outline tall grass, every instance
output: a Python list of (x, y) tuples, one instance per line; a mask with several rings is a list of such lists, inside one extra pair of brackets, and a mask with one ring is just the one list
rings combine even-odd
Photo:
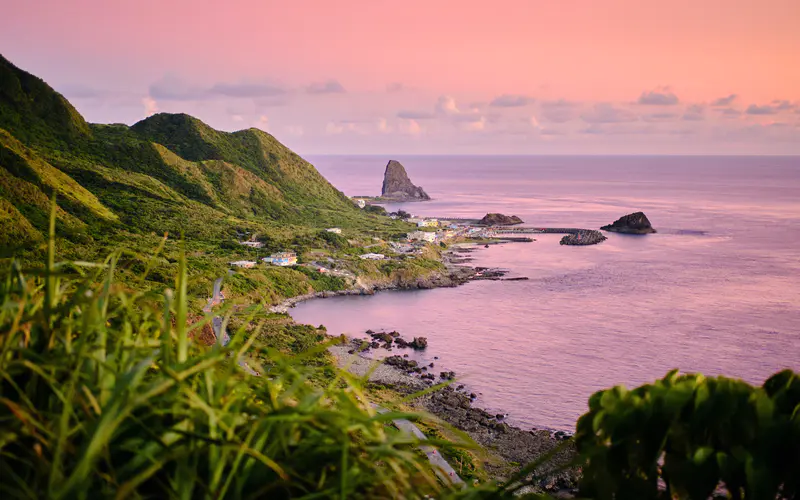
[[(98, 264), (56, 261), (54, 235), (55, 217), (51, 217), (47, 260), (41, 269), (23, 270), (17, 262), (11, 262), (0, 283), (0, 495), (4, 498), (73, 498), (102, 497), (131, 498), (340, 498), (445, 496), (447, 487), (439, 483), (410, 438), (394, 431), (386, 424), (398, 414), (377, 414), (368, 403), (359, 381), (340, 371), (324, 388), (311, 381), (315, 367), (259, 346), (258, 332), (232, 331), (230, 344), (207, 346), (193, 340), (212, 318), (208, 317), (189, 325), (187, 305), (187, 270), (182, 257), (174, 289), (160, 295), (132, 290), (115, 281), (118, 253)], [(260, 377), (247, 374), (236, 361), (246, 354), (255, 371), (267, 373), (255, 360), (269, 359), (269, 375)]]

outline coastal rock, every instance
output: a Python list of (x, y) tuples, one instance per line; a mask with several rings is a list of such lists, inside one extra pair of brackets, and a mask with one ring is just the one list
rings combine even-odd
[(394, 160), (390, 160), (386, 167), (382, 188), (381, 197), (395, 201), (424, 201), (431, 200), (429, 196), (422, 188), (413, 184), (410, 180), (402, 164)]
[(651, 223), (643, 212), (637, 212), (623, 216), (614, 222), (615, 223), (601, 227), (602, 230), (628, 234), (642, 234), (655, 233), (656, 231), (651, 225)]
[(481, 219), (478, 223), (482, 225), (493, 226), (497, 226), (514, 225), (523, 223), (522, 219), (515, 215), (510, 216), (498, 213), (489, 213)]
[(577, 246), (592, 245), (600, 243), (606, 240), (608, 238), (598, 230), (584, 230), (582, 229), (566, 235), (560, 240), (560, 245), (572, 245)]
[(412, 341), (408, 345), (414, 349), (419, 350), (425, 349), (426, 348), (428, 344), (427, 339), (426, 337), (414, 337)]

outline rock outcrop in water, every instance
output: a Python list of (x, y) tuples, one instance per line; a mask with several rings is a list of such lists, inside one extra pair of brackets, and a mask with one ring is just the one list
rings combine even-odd
[(614, 222), (615, 223), (601, 227), (602, 230), (628, 234), (642, 234), (655, 233), (656, 231), (651, 225), (651, 223), (643, 212), (637, 212), (623, 216)]
[(394, 160), (390, 160), (386, 167), (382, 188), (381, 197), (394, 201), (425, 201), (430, 200), (429, 195), (424, 191), (422, 187), (416, 186), (411, 182), (402, 164)]
[(590, 230), (580, 229), (561, 238), (560, 243), (562, 245), (580, 246), (599, 244), (607, 239), (600, 231), (594, 230)]
[(522, 219), (515, 215), (509, 216), (503, 214), (497, 213), (489, 213), (481, 219), (478, 223), (482, 225), (493, 226), (497, 226), (514, 225), (523, 223)]

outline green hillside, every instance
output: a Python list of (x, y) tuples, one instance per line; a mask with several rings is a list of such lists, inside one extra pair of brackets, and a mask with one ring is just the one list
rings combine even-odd
[(57, 226), (59, 254), (71, 260), (99, 259), (111, 248), (124, 248), (130, 255), (129, 268), (142, 268), (144, 256), (156, 248), (166, 232), (170, 236), (161, 261), (157, 263), (151, 279), (169, 275), (177, 251), (175, 243), (183, 234), (189, 253), (189, 264), (196, 277), (198, 295), (217, 276), (224, 274), (228, 261), (259, 256), (236, 242), (246, 235), (266, 243), (262, 253), (290, 248), (298, 252), (335, 250), (357, 255), (344, 239), (333, 244), (321, 229), (337, 225), (344, 230), (348, 240), (374, 244), (372, 238), (403, 234), (410, 226), (359, 208), (328, 182), (316, 169), (269, 134), (255, 128), (231, 133), (215, 130), (198, 119), (184, 114), (157, 114), (130, 126), (119, 124), (89, 124), (66, 99), (41, 80), (0, 57), (0, 257), (14, 255), (28, 261), (39, 257), (48, 225), (49, 201), (55, 194), (58, 201)]
[(130, 126), (88, 124), (68, 101), (40, 79), (20, 69), (0, 55), (0, 196), (3, 200), (4, 246), (20, 240), (12, 235), (23, 234), (26, 240), (37, 239), (46, 226), (46, 199), (57, 193), (63, 232), (75, 235), (82, 232), (81, 241), (107, 240), (117, 233), (184, 232), (187, 237), (205, 240), (229, 237), (232, 228), (266, 232), (290, 226), (319, 227), (333, 225), (382, 231), (391, 230), (394, 223), (356, 209), (349, 199), (324, 179), (316, 169), (269, 134), (253, 128), (232, 133), (216, 131), (198, 119), (184, 114), (158, 114)]

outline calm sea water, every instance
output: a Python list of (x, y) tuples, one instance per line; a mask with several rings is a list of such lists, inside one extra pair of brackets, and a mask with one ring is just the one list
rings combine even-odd
[[(560, 247), (558, 235), (539, 235), (536, 242), (494, 246), (474, 252), (474, 265), (503, 267), (530, 281), (475, 282), (453, 289), (383, 293), (367, 297), (344, 297), (306, 302), (291, 311), (299, 322), (326, 325), (331, 333), (361, 334), (367, 329), (396, 329), (406, 337), (427, 336), (430, 348), (419, 357), (428, 362), (438, 355), (435, 371), (455, 370), (470, 390), (480, 394), (478, 403), (489, 410), (507, 412), (517, 425), (571, 429), (593, 391), (618, 384), (633, 386), (660, 378), (670, 369), (737, 376), (756, 384), (782, 368), (800, 368), (800, 157), (399, 157), (414, 182), (425, 188), (435, 201), (399, 206), (419, 215), (479, 217), (488, 212), (516, 213), (532, 226), (571, 226), (596, 228), (632, 211), (644, 210), (659, 233), (645, 236), (609, 235), (607, 242), (591, 247)], [(386, 157), (318, 157), (310, 159), (332, 183), (349, 195), (379, 194)]]

